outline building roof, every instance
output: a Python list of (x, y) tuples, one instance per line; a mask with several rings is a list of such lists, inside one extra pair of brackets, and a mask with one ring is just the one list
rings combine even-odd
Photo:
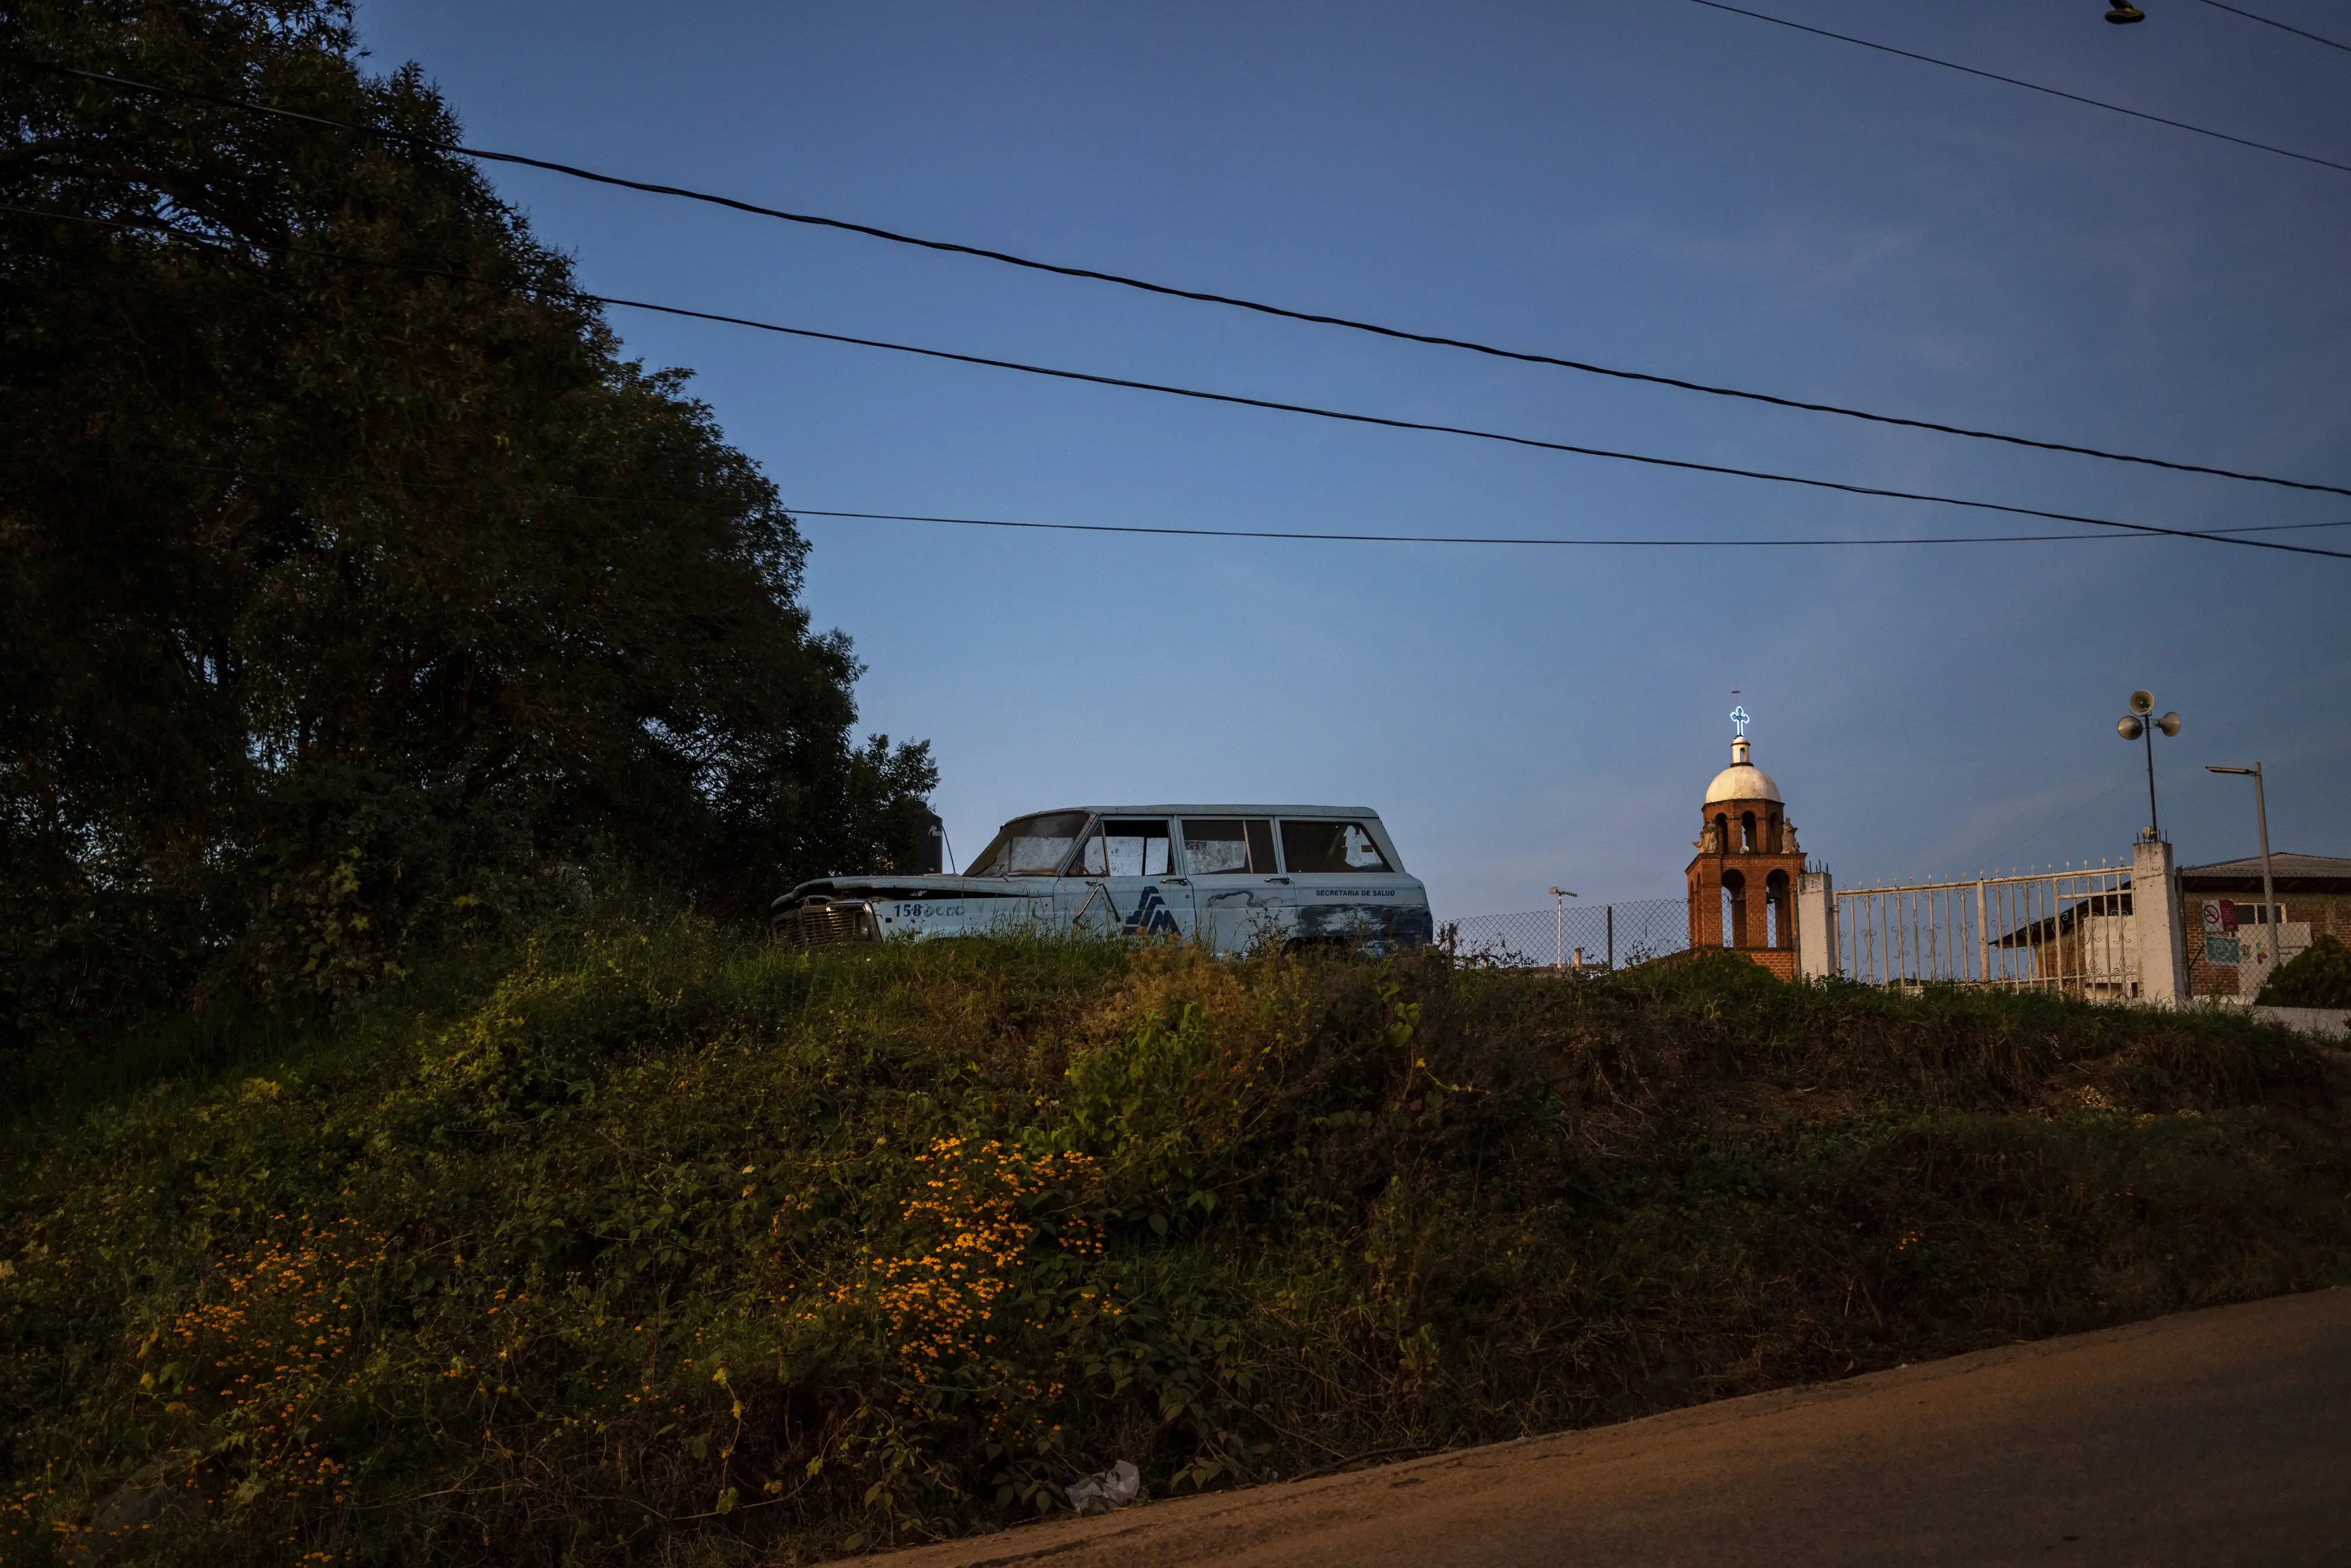
[(2127, 888), (2116, 893), (2095, 894), (2080, 899), (2062, 910), (2056, 916), (2032, 921), (1996, 939), (1992, 945), (2003, 948), (2037, 947), (2072, 933), (2078, 923), (2085, 918), (2126, 915), (2133, 914), (2132, 894)]
[[(2351, 892), (2351, 858), (2306, 854), (2291, 852), (2273, 852), (2270, 857), (2273, 879), (2278, 885), (2303, 892)], [(2183, 891), (2225, 891), (2258, 889), (2263, 871), (2260, 855), (2180, 868)]]
[(1782, 799), (1775, 781), (1749, 760), (1750, 744), (1743, 736), (1732, 741), (1732, 765), (1717, 775), (1708, 787), (1703, 802), (1708, 806), (1726, 801), (1759, 800), (1779, 803)]

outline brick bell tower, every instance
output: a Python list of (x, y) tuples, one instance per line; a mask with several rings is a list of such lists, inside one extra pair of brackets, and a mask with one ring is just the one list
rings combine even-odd
[(1805, 863), (1793, 823), (1786, 821), (1782, 796), (1773, 779), (1751, 763), (1745, 710), (1738, 708), (1731, 714), (1740, 732), (1731, 744), (1731, 764), (1714, 778), (1705, 794), (1698, 853), (1687, 868), (1689, 940), (1691, 948), (1726, 948), (1742, 953), (1784, 980), (1798, 975), (1795, 891)]

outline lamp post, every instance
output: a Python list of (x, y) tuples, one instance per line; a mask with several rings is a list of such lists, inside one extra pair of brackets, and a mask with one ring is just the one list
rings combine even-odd
[(1563, 901), (1564, 897), (1578, 896), (1574, 892), (1553, 885), (1548, 890), (1554, 898), (1555, 907), (1555, 967), (1564, 967), (1563, 923)]
[(2149, 718), (2154, 704), (2152, 694), (2145, 689), (2133, 691), (2128, 700), (2129, 712), (2116, 723), (2117, 734), (2126, 741), (2145, 738), (2147, 749), (2147, 766), (2150, 807), (2150, 823), (2147, 835), (2149, 842), (2160, 840), (2152, 758), (2152, 734), (2159, 728), (2167, 737), (2177, 737), (2182, 722), (2177, 712), (2167, 712), (2158, 719)]
[(2262, 862), (2264, 907), (2263, 924), (2268, 927), (2266, 934), (2272, 973), (2282, 957), (2282, 913), (2275, 902), (2269, 841), (2266, 828), (2265, 801), (2262, 765), (2257, 762), (2250, 768), (2208, 765), (2208, 772), (2251, 777), (2255, 781), (2257, 822)]

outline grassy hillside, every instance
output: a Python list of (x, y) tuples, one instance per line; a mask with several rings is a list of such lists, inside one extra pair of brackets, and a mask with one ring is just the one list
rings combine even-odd
[(437, 977), (319, 1038), (187, 1023), (173, 1036), (272, 1056), (17, 1110), (0, 1158), (0, 1545), (12, 1563), (783, 1563), (1006, 1524), (1050, 1508), (1079, 1475), (1131, 1458), (1155, 1496), (1542, 1430), (2190, 1307), (2351, 1280), (2351, 1088), (2324, 1053), (2242, 1021), (2011, 999), (1783, 987), (1739, 961), (1702, 958), (1584, 984), (1415, 959), (1213, 962), (1179, 948), (962, 943), (799, 957), (683, 919), (609, 915)]

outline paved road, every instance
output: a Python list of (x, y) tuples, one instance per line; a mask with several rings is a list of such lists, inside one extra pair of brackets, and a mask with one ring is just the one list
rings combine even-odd
[(1740, 1398), (1610, 1427), (1483, 1448), (1322, 1479), (1183, 1500), (884, 1556), (889, 1568), (971, 1568), (1046, 1562), (1053, 1568), (1558, 1568), (1566, 1564), (1687, 1568), (2004, 1563), (2130, 1568), (2147, 1564), (2351, 1565), (2351, 1288), (2176, 1316), (2117, 1330), (2004, 1348), (1829, 1385)]

